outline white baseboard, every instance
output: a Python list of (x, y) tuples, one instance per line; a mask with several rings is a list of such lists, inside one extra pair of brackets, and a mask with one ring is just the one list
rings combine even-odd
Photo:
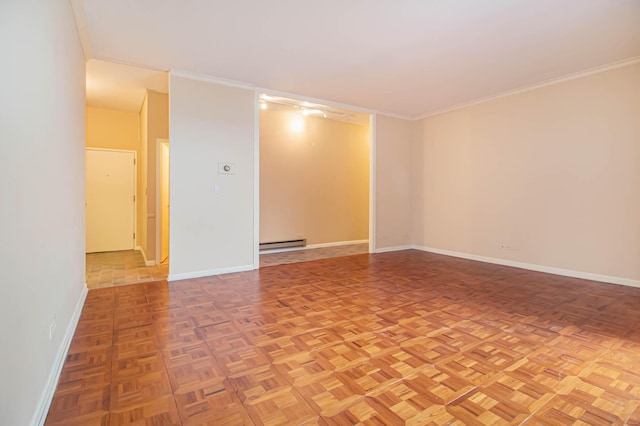
[(412, 245), (404, 245), (402, 246), (396, 246), (390, 247), (376, 248), (375, 253), (384, 253), (398, 251), (413, 249), (416, 247)]
[(325, 243), (308, 245), (303, 247), (295, 247), (278, 249), (274, 249), (260, 250), (260, 254), (272, 254), (276, 253), (296, 251), (323, 248), (343, 246), (349, 245), (364, 244), (369, 243), (369, 240), (352, 240), (350, 241), (344, 241)]
[(87, 294), (88, 290), (86, 283), (81, 293), (64, 335), (50, 371), (48, 379), (30, 424), (33, 426), (42, 426), (44, 423), (55, 392), (61, 371), (81, 314)]
[(145, 262), (145, 266), (154, 266), (157, 264), (156, 262), (152, 260), (152, 261), (147, 260), (145, 251), (139, 246), (137, 246), (136, 245), (135, 250), (140, 251), (142, 255)]
[(640, 287), (640, 281), (631, 279), (597, 274), (539, 265), (520, 262), (503, 259), (482, 256), (422, 246), (413, 246), (415, 249), (432, 253), (450, 256), (500, 265), (513, 267), (535, 271), (576, 278), (635, 287)]
[(190, 272), (186, 273), (170, 274), (166, 280), (170, 282), (173, 281), (196, 278), (219, 275), (224, 274), (232, 273), (249, 271), (254, 270), (253, 264), (249, 265), (246, 265), (234, 267), (223, 268)]

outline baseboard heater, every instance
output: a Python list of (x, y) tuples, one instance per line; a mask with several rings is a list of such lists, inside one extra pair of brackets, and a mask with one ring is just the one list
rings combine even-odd
[(261, 250), (280, 249), (284, 248), (305, 247), (306, 245), (306, 239), (297, 239), (295, 240), (291, 240), (279, 241), (260, 243), (258, 248)]

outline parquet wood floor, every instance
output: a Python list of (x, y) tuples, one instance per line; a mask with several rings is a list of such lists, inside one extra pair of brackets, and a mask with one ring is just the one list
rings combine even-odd
[(165, 281), (90, 290), (48, 414), (46, 425), (239, 425), (320, 424), (324, 425), (467, 424), (585, 425), (640, 424), (640, 289), (545, 274), (412, 251), (373, 255), (361, 255), (263, 268), (257, 271), (169, 283)]

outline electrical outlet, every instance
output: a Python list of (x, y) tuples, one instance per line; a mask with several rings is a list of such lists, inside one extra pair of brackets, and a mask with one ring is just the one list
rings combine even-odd
[(56, 317), (54, 316), (52, 321), (50, 325), (49, 333), (49, 337), (50, 341), (52, 341), (57, 324)]

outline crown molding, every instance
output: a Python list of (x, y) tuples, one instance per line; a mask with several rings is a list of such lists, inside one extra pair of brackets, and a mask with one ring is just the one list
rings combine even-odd
[(472, 106), (502, 98), (534, 90), (561, 83), (620, 68), (633, 65), (640, 63), (640, 55), (627, 59), (591, 68), (581, 71), (564, 75), (553, 79), (542, 82), (503, 92), (474, 100), (466, 103), (460, 104), (431, 113), (425, 114), (414, 118), (411, 120), (421, 120), (463, 109)]
[(178, 69), (174, 69), (172, 68), (169, 72), (170, 76), (180, 77), (183, 78), (200, 81), (230, 87), (245, 89), (250, 90), (256, 90), (256, 86), (253, 84), (241, 81), (234, 80), (221, 78), (205, 74)]
[(256, 90), (261, 94), (272, 96), (282, 97), (296, 100), (304, 102), (308, 102), (325, 106), (348, 110), (354, 112), (369, 114), (376, 114), (377, 111), (367, 108), (355, 105), (337, 102), (325, 99), (312, 97), (290, 92), (280, 91), (263, 87), (256, 87)]
[(377, 111), (376, 113), (380, 116), (384, 116), (392, 118), (404, 120), (409, 121), (413, 121), (420, 120), (417, 118), (396, 114), (384, 112), (385, 111)]
[(79, 37), (84, 55), (86, 61), (93, 58), (93, 54), (89, 35), (88, 24), (84, 2), (84, 0), (69, 0), (72, 8)]
[[(369, 114), (378, 114), (390, 115), (386, 113), (377, 111), (359, 106), (337, 102), (325, 99), (312, 97), (290, 92), (281, 91), (264, 87), (261, 87), (254, 84), (242, 81), (226, 79), (206, 74), (179, 69), (170, 69), (170, 75), (172, 76), (190, 79), (225, 86), (238, 88), (252, 90), (259, 94), (282, 97), (304, 102), (308, 102), (325, 106), (348, 110), (355, 112)], [(409, 119), (406, 117), (396, 117), (398, 118)]]

